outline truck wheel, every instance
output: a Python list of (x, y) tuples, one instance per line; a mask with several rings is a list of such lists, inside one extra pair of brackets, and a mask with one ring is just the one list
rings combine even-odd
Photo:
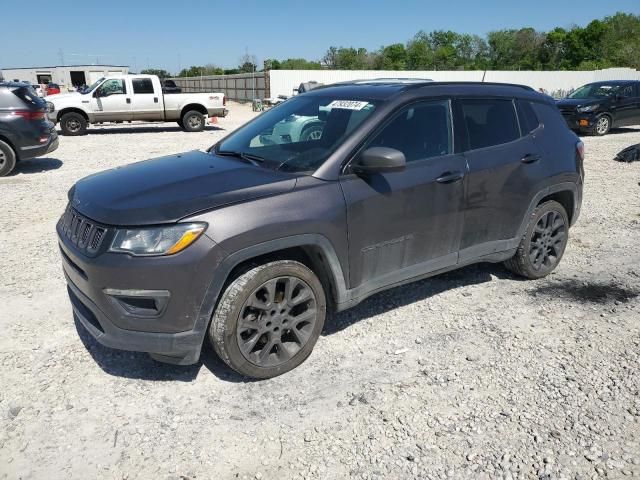
[(183, 124), (182, 119), (177, 120), (176, 122), (179, 126), (180, 128), (184, 129), (184, 125)]
[(70, 112), (65, 114), (61, 117), (60, 124), (63, 134), (69, 136), (74, 136), (85, 135), (87, 127), (87, 122), (84, 116), (78, 113), (74, 112)]
[(204, 115), (197, 111), (192, 110), (184, 114), (181, 120), (182, 122), (182, 126), (185, 131), (192, 132), (202, 131), (205, 126), (205, 119)]
[(295, 261), (285, 260), (271, 262), (251, 269), (231, 282), (221, 296), (209, 329), (209, 336), (215, 350), (221, 359), (240, 374), (255, 378), (271, 378), (289, 371), (301, 364), (310, 354), (322, 330), (326, 315), (326, 299), (322, 284), (314, 273), (304, 265)]
[(10, 145), (0, 140), (0, 177), (8, 175), (15, 167), (16, 163), (16, 156), (14, 151)]
[(534, 211), (521, 241), (514, 256), (505, 262), (506, 268), (519, 275), (531, 279), (536, 279), (544, 277), (553, 271), (560, 262), (567, 244), (568, 238), (569, 220), (565, 209), (559, 202), (549, 201), (538, 206)]
[(602, 115), (597, 119), (595, 124), (593, 128), (595, 135), (600, 136), (606, 135), (609, 131), (611, 127), (611, 118), (607, 115)]

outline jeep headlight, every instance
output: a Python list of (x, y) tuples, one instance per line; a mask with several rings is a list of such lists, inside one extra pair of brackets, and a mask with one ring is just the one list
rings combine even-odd
[(593, 104), (595, 105), (591, 105), (580, 107), (577, 108), (577, 111), (581, 113), (587, 113), (592, 112), (598, 109), (600, 105), (598, 104)]
[(119, 229), (116, 234), (108, 251), (120, 253), (127, 253), (136, 256), (150, 256), (171, 255), (180, 252), (196, 241), (205, 230), (208, 225), (205, 223), (186, 223), (167, 226), (133, 229)]

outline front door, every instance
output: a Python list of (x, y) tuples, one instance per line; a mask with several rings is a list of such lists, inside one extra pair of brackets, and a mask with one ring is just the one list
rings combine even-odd
[(100, 85), (92, 98), (92, 107), (96, 121), (127, 121), (132, 120), (131, 103), (131, 98), (128, 94), (125, 80), (118, 78), (108, 79)]
[(453, 139), (450, 100), (417, 103), (404, 108), (367, 142), (361, 151), (370, 147), (388, 147), (403, 151), (407, 162), (406, 170), (398, 172), (354, 175), (347, 170), (340, 181), (346, 199), (348, 224), (350, 287), (359, 289), (362, 293), (456, 264), (460, 235), (464, 195), (463, 180), (466, 170), (466, 162), (463, 155), (453, 153)]

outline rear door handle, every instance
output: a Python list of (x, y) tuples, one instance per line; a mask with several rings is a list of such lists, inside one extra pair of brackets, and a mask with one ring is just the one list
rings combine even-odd
[(446, 184), (455, 182), (460, 180), (464, 177), (464, 173), (461, 171), (455, 171), (453, 172), (446, 172), (436, 179), (437, 182), (440, 183)]
[(522, 163), (527, 164), (531, 164), (536, 162), (540, 160), (541, 156), (537, 154), (526, 154), (521, 160)]
[(130, 98), (126, 98), (126, 103), (129, 104), (131, 103), (131, 99)]

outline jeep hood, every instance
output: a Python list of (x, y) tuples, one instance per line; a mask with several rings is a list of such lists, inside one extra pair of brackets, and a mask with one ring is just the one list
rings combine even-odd
[(187, 216), (229, 204), (290, 191), (295, 187), (296, 178), (290, 174), (245, 164), (235, 159), (217, 156), (199, 151), (163, 157), (136, 163), (92, 175), (81, 180), (68, 192), (72, 207), (92, 220), (108, 225), (126, 226), (147, 225), (175, 222)]

